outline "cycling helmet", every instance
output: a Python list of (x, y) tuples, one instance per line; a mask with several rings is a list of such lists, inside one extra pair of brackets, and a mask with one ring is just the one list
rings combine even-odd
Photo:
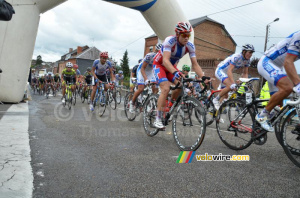
[(138, 63), (141, 63), (143, 59), (139, 59)]
[(103, 57), (106, 58), (104, 57), (108, 58), (108, 52), (101, 52), (100, 55), (100, 57)]
[(246, 44), (242, 46), (242, 51), (251, 51), (255, 52), (255, 49), (253, 45), (251, 44)]
[(175, 32), (178, 34), (183, 33), (190, 33), (192, 31), (192, 27), (189, 23), (185, 22), (178, 22), (175, 28)]
[(52, 73), (50, 72), (48, 72), (48, 75), (52, 75)]
[(72, 66), (76, 69), (78, 69), (78, 65), (76, 64), (75, 64)]
[(66, 67), (71, 68), (73, 67), (73, 64), (71, 62), (67, 62), (66, 65)]
[(160, 50), (162, 46), (162, 44), (158, 43), (156, 45), (156, 50)]
[(183, 71), (188, 71), (189, 73), (190, 69), (190, 66), (186, 65), (182, 65), (184, 66), (182, 67)]
[(121, 70), (117, 72), (120, 74), (123, 74), (123, 71)]
[(59, 76), (58, 72), (57, 74), (56, 72), (55, 76)]
[(88, 67), (87, 70), (88, 71), (90, 72), (91, 71), (91, 67)]
[(150, 46), (149, 49), (151, 52), (153, 50), (153, 46)]

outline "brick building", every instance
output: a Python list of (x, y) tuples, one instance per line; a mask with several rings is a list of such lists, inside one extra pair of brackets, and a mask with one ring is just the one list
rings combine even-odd
[[(224, 25), (206, 16), (190, 20), (190, 24), (193, 26), (194, 32), (194, 42), (196, 49), (196, 54), (199, 64), (202, 68), (206, 76), (210, 76), (214, 77), (215, 70), (218, 64), (223, 60), (230, 55), (235, 53), (236, 47), (237, 44), (235, 42), (226, 29)], [(148, 54), (151, 46), (155, 47), (155, 46), (158, 41), (158, 37), (155, 35), (153, 35), (145, 39), (144, 55)], [(250, 68), (249, 73), (253, 76), (258, 76), (256, 69)], [(217, 80), (213, 82), (213, 87), (216, 89), (220, 82)]]

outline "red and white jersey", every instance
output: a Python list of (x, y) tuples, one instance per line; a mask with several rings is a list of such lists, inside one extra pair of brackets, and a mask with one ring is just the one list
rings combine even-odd
[(168, 36), (163, 43), (161, 48), (154, 58), (154, 61), (157, 63), (162, 65), (163, 61), (163, 53), (164, 51), (168, 51), (171, 52), (170, 62), (171, 62), (173, 66), (176, 62), (178, 62), (185, 54), (189, 53), (190, 57), (190, 58), (195, 57), (196, 57), (195, 51), (195, 47), (193, 43), (189, 41), (188, 42), (185, 46), (180, 45), (178, 41), (176, 36)]

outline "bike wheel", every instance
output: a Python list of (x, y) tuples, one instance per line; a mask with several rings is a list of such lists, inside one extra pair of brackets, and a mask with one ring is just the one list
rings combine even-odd
[(96, 100), (94, 101), (95, 105), (93, 106), (97, 107), (97, 113), (99, 114), (100, 118), (104, 113), (106, 109), (106, 98), (104, 94), (105, 93), (99, 93), (97, 96)]
[(234, 150), (242, 150), (250, 146), (253, 142), (252, 137), (253, 129), (255, 121), (255, 114), (253, 109), (249, 109), (245, 108), (246, 102), (242, 100), (236, 99), (232, 99), (223, 103), (220, 107), (217, 113), (216, 120), (216, 126), (218, 134), (222, 142), (228, 147)]
[(281, 129), (279, 136), (280, 135), (281, 144), (285, 152), (288, 157), (296, 166), (300, 167), (300, 131), (296, 130), (296, 126), (299, 125), (299, 118), (295, 109), (294, 108), (284, 120)]
[(66, 94), (64, 97), (66, 99), (64, 101), (66, 102), (63, 102), (63, 105), (65, 108), (67, 100)]
[(136, 116), (136, 113), (133, 113), (129, 112), (130, 104), (130, 102), (133, 96), (133, 94), (134, 93), (130, 92), (126, 94), (124, 101), (124, 108), (125, 114), (128, 120), (131, 121), (135, 120)]
[(75, 107), (76, 101), (76, 91), (74, 92), (72, 92), (72, 98), (73, 104)]
[(81, 92), (81, 102), (84, 103), (85, 101), (85, 96), (86, 92)]
[(187, 151), (194, 151), (198, 149), (204, 140), (206, 128), (206, 113), (205, 109), (201, 103), (197, 99), (190, 97), (185, 97), (183, 100), (183, 104), (178, 106), (175, 113), (174, 111), (172, 128), (173, 136), (176, 143), (180, 150)]
[[(68, 105), (69, 111), (71, 109), (72, 105), (72, 96), (69, 92), (68, 96), (68, 100), (67, 98), (68, 102), (67, 101)], [(71, 91), (70, 89), (69, 91)]]
[[(205, 96), (203, 96), (198, 99), (200, 102), (204, 107), (206, 111), (206, 126), (207, 126), (211, 125), (214, 121), (215, 119), (216, 109), (212, 101), (213, 100), (207, 100), (209, 99)], [(196, 114), (197, 117), (197, 112), (195, 112)]]
[(158, 132), (160, 130), (156, 128), (153, 124), (156, 118), (157, 106), (158, 95), (156, 94), (151, 94), (145, 103), (144, 105), (143, 116), (143, 126), (146, 134), (151, 137), (155, 136)]
[(114, 92), (108, 91), (107, 94), (107, 99), (110, 105), (111, 109), (115, 110), (117, 105), (116, 98), (113, 93)]
[(116, 91), (116, 100), (117, 104), (120, 104), (121, 102), (121, 95), (120, 91)]

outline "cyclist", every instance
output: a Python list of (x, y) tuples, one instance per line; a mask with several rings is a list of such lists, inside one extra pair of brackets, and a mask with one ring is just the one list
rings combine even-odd
[[(53, 83), (54, 85), (54, 80), (52, 76), (52, 73), (50, 72), (48, 72), (48, 74), (45, 79), (46, 83), (46, 84), (51, 86), (52, 91), (54, 94), (54, 88)], [(47, 85), (46, 87), (46, 94), (48, 90), (47, 91), (48, 87)]]
[[(281, 104), (284, 98), (286, 98), (293, 91), (300, 95), (300, 79), (297, 73), (294, 62), (300, 58), (300, 31), (296, 31), (298, 32), (293, 33), (275, 45), (265, 52), (258, 63), (257, 68), (260, 75), (265, 78), (268, 82), (271, 97), (270, 98), (269, 102), (266, 106), (260, 113), (256, 115), (256, 120), (260, 123), (261, 127), (268, 131), (274, 131), (273, 127), (269, 124), (268, 120), (272, 118), (275, 115), (271, 111), (274, 107)], [(285, 69), (286, 73), (284, 72), (283, 68)], [(285, 78), (288, 76), (290, 78)]]
[(61, 77), (62, 81), (62, 93), (63, 97), (62, 101), (63, 103), (65, 102), (65, 98), (66, 86), (67, 83), (71, 83), (72, 84), (71, 87), (72, 91), (74, 92), (76, 88), (75, 83), (77, 81), (77, 77), (76, 72), (73, 68), (73, 64), (71, 62), (67, 62), (66, 64), (66, 68), (62, 71)]
[(33, 74), (31, 81), (31, 85), (32, 89), (33, 89), (35, 85), (36, 85), (38, 80), (36, 76)]
[[(182, 77), (182, 73), (174, 66), (176, 62), (180, 60), (188, 52), (191, 60), (193, 69), (202, 79), (206, 79), (203, 74), (201, 67), (198, 65), (195, 51), (195, 47), (193, 43), (189, 41), (190, 34), (192, 31), (192, 27), (189, 23), (183, 22), (179, 22), (176, 26), (175, 31), (177, 35), (167, 37), (163, 43), (161, 48), (154, 58), (154, 62), (153, 63), (156, 80), (159, 85), (161, 90), (161, 94), (159, 95), (157, 107), (157, 114), (154, 126), (161, 129), (165, 127), (162, 122), (162, 117), (166, 101), (170, 88), (171, 83), (177, 83), (180, 78)], [(172, 96), (172, 101), (180, 94), (180, 90), (178, 89), (173, 91)]]
[(44, 90), (45, 79), (43, 74), (39, 79), (39, 85), (40, 91)]
[(215, 75), (221, 82), (220, 86), (221, 86), (222, 91), (213, 99), (214, 106), (215, 104), (216, 109), (219, 109), (220, 105), (220, 103), (227, 95), (230, 90), (234, 90), (235, 89), (237, 85), (234, 80), (233, 75), (233, 70), (243, 68), (243, 72), (242, 77), (247, 78), (248, 76), (248, 68), (250, 65), (250, 59), (252, 55), (255, 51), (254, 46), (250, 44), (246, 44), (242, 47), (242, 51), (243, 52), (234, 54), (228, 57), (218, 65), (216, 71), (215, 70)]
[[(93, 69), (90, 67), (89, 66), (83, 76), (84, 82), (85, 80), (84, 86), (83, 93), (85, 93), (87, 86), (91, 86), (92, 84), (93, 79), (93, 75), (91, 71)], [(88, 102), (90, 102), (89, 100)]]
[(118, 87), (120, 82), (121, 82), (122, 87), (123, 85), (123, 80), (124, 78), (123, 71), (121, 70), (117, 72), (119, 73), (115, 75), (116, 83), (116, 87)]
[[(106, 70), (109, 69), (112, 81), (115, 82), (115, 79), (113, 74), (111, 62), (107, 60), (108, 58), (108, 52), (101, 52), (100, 55), (100, 59), (95, 60), (93, 64), (92, 71), (92, 73), (95, 79), (96, 79), (93, 88), (91, 96), (91, 100), (90, 107), (91, 111), (94, 111), (94, 108), (92, 102), (94, 99), (97, 88), (98, 83), (105, 82), (107, 82)], [(109, 88), (109, 84), (105, 84), (105, 91)]]
[(131, 72), (130, 83), (130, 92), (134, 92), (135, 83), (137, 83), (131, 78), (136, 78), (137, 76), (137, 69), (142, 61), (144, 59), (139, 59), (138, 64), (133, 67)]
[[(138, 88), (135, 92), (130, 102), (129, 112), (134, 113), (135, 111), (135, 107), (134, 105), (137, 98), (143, 91), (146, 85), (151, 82), (156, 82), (155, 75), (154, 77), (153, 70), (153, 59), (157, 52), (161, 49), (162, 45), (163, 44), (157, 43), (156, 46), (155, 52), (151, 52), (147, 54), (137, 69), (137, 78)], [(152, 88), (152, 89), (154, 93), (158, 93), (154, 85)]]
[(57, 91), (61, 82), (61, 79), (58, 73), (56, 73), (54, 77), (55, 87), (55, 88)]
[[(182, 68), (182, 73), (184, 78), (189, 78), (190, 66), (187, 65), (183, 65)], [(189, 96), (192, 94), (193, 90), (193, 84), (191, 83), (186, 83), (186, 87), (185, 90)]]

